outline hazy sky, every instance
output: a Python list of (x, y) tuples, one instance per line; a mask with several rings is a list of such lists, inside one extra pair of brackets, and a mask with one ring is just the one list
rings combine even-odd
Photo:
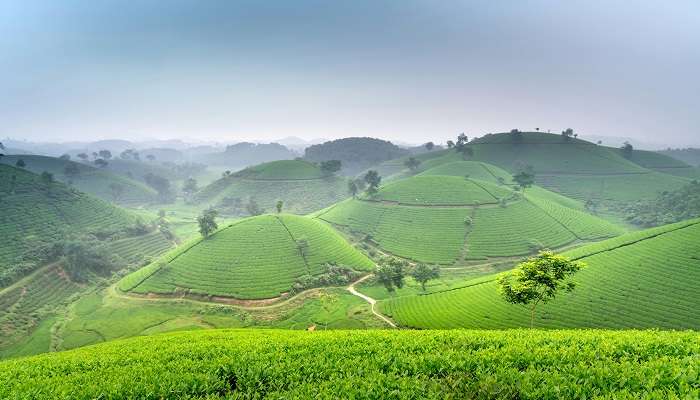
[(107, 138), (177, 138), (231, 140), (269, 140), (291, 135), (307, 138), (370, 135), (409, 142), (440, 141), (463, 131), (471, 136), (517, 128), (559, 131), (570, 126), (581, 134), (621, 135), (676, 145), (700, 144), (700, 1), (570, 1), (410, 1), (325, 1), (208, 1), (0, 0), (0, 136), (36, 140), (85, 140)]

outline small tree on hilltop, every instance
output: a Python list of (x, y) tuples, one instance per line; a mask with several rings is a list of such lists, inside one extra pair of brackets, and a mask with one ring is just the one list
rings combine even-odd
[(206, 209), (197, 219), (199, 227), (199, 231), (204, 238), (209, 237), (218, 227), (216, 220), (217, 215), (218, 217), (218, 212), (213, 209)]
[(0, 144), (0, 150), (5, 150), (5, 147), (1, 141)]
[(404, 164), (409, 170), (414, 171), (418, 168), (421, 163), (421, 161), (420, 160), (415, 158), (416, 157), (409, 157), (404, 163)]
[(430, 280), (439, 278), (440, 274), (440, 269), (438, 265), (430, 266), (423, 264), (418, 264), (411, 270), (410, 274), (416, 281), (420, 283), (424, 293), (426, 290), (426, 283)]
[(88, 158), (89, 157), (88, 154), (84, 153), (81, 153), (77, 154), (77, 157), (83, 161), (86, 161)]
[(376, 275), (378, 281), (386, 288), (388, 292), (392, 293), (397, 289), (403, 288), (405, 276), (405, 271), (407, 264), (406, 262), (392, 257), (383, 260), (377, 268), (375, 275)]
[(567, 130), (562, 131), (562, 133), (561, 134), (565, 141), (570, 141), (573, 136), (574, 136), (574, 133), (573, 129), (569, 128), (565, 129)]
[(424, 147), (425, 147), (427, 151), (432, 151), (434, 147), (434, 143), (431, 141), (426, 143), (425, 142)]
[(59, 158), (59, 159), (64, 160), (70, 160), (71, 156), (69, 154), (65, 153), (66, 154), (62, 154)]
[(94, 159), (94, 163), (97, 167), (102, 168), (106, 167), (108, 165), (108, 161), (102, 158), (99, 158), (95, 160)]
[(448, 148), (449, 149), (453, 148), (455, 145), (453, 141), (452, 140), (448, 140), (446, 143)]
[(379, 176), (378, 172), (374, 170), (370, 170), (365, 174), (364, 179), (367, 185), (366, 191), (368, 195), (373, 195), (378, 192), (378, 188), (381, 182), (381, 176)]
[(283, 202), (282, 200), (278, 200), (276, 203), (276, 209), (278, 214), (281, 213), (283, 206)]
[(25, 161), (21, 158), (16, 161), (15, 166), (19, 168), (24, 168), (26, 165)]
[(566, 257), (555, 254), (549, 251), (542, 251), (537, 255), (518, 265), (514, 270), (499, 277), (498, 282), (500, 292), (506, 301), (513, 304), (529, 305), (531, 314), (530, 327), (534, 326), (535, 313), (537, 305), (554, 299), (560, 291), (571, 292), (575, 287), (575, 283), (569, 279), (578, 271), (586, 265), (581, 262), (573, 261)]

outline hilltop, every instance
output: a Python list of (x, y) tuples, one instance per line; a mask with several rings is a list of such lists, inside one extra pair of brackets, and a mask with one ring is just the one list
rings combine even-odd
[[(578, 284), (576, 290), (540, 307), (534, 325), (545, 328), (635, 328), (700, 329), (700, 316), (697, 311), (700, 295), (696, 287), (700, 274), (700, 219), (696, 219), (632, 233), (572, 250), (563, 254), (588, 264), (576, 277)], [(509, 304), (499, 297), (495, 276), (463, 282), (461, 288), (420, 296), (397, 297), (380, 302), (380, 308), (404, 326), (420, 328), (440, 328), (473, 327), (496, 329), (529, 326), (529, 315), (526, 308)]]
[(304, 159), (314, 162), (320, 162), (330, 160), (337, 160), (341, 161), (344, 174), (349, 175), (356, 174), (363, 170), (386, 161), (407, 155), (409, 151), (401, 148), (388, 141), (366, 137), (351, 137), (326, 142), (310, 146), (305, 149)]
[(249, 203), (254, 202), (262, 213), (273, 211), (278, 200), (284, 201), (284, 210), (291, 213), (304, 214), (324, 208), (347, 197), (347, 184), (346, 179), (327, 174), (318, 165), (302, 160), (280, 160), (257, 165), (232, 174), (226, 175), (203, 188), (196, 196), (195, 201), (213, 206), (225, 214), (240, 215), (250, 215)]
[(697, 393), (697, 382), (693, 370), (700, 347), (697, 332), (641, 332), (512, 330), (508, 331), (348, 331), (316, 332), (265, 330), (218, 330), (179, 333), (121, 340), (71, 351), (0, 362), (0, 397), (46, 399), (81, 398), (239, 398), (243, 399), (274, 398), (297, 399), (320, 398), (417, 398), (434, 399), (457, 398), (489, 399), (618, 398), (694, 398)]
[(527, 189), (524, 195), (507, 186), (465, 177), (433, 175), (420, 175), (392, 182), (380, 188), (376, 195), (347, 200), (315, 214), (315, 217), (330, 222), (341, 229), (364, 235), (365, 242), (375, 245), (384, 252), (421, 262), (447, 264), (475, 262), (495, 257), (508, 257), (528, 254), (543, 248), (558, 248), (577, 241), (592, 240), (615, 236), (623, 232), (620, 228), (585, 212), (582, 204), (539, 188)]
[(96, 196), (104, 200), (115, 202), (122, 205), (140, 205), (153, 202), (156, 198), (156, 192), (144, 184), (134, 179), (107, 171), (99, 169), (89, 165), (55, 157), (32, 155), (8, 155), (0, 158), (0, 163), (15, 165), (19, 159), (24, 161), (26, 170), (39, 174), (45, 171), (53, 174), (55, 179), (72, 186), (83, 192)]
[(219, 230), (212, 236), (181, 247), (163, 261), (155, 263), (124, 278), (118, 285), (122, 291), (145, 294), (149, 293), (164, 294), (185, 293), (194, 295), (219, 296), (241, 299), (262, 299), (278, 297), (291, 291), (294, 285), (329, 272), (327, 268), (329, 264), (349, 267), (354, 270), (367, 270), (372, 268), (373, 263), (324, 223), (308, 218), (286, 214), (276, 215), (265, 215), (244, 219)]

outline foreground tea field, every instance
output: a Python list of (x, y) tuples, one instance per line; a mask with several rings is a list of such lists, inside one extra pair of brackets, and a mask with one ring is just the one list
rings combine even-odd
[[(553, 328), (588, 327), (627, 328), (700, 329), (700, 314), (697, 306), (700, 302), (700, 293), (697, 289), (697, 283), (700, 279), (700, 219), (684, 222), (621, 236), (610, 240), (582, 247), (565, 254), (583, 261), (589, 265), (576, 275), (576, 280), (579, 284), (573, 293), (564, 295), (549, 304), (539, 306), (535, 326)], [(525, 307), (507, 304), (500, 296), (494, 278), (466, 282), (463, 288), (428, 295), (400, 297), (380, 302), (380, 309), (404, 326), (422, 328), (454, 328), (459, 327), (504, 328), (529, 326), (529, 312)]]
[(181, 247), (165, 258), (124, 278), (119, 284), (120, 290), (138, 293), (151, 293), (170, 294), (186, 291), (192, 294), (234, 297), (240, 299), (260, 299), (276, 297), (290, 290), (295, 281), (305, 275), (314, 276), (325, 272), (323, 268), (325, 263), (334, 263), (360, 270), (369, 270), (373, 263), (324, 223), (304, 217), (284, 214), (280, 215), (265, 215), (242, 220), (220, 230), (212, 236)]
[(700, 393), (697, 380), (700, 334), (693, 332), (523, 331), (365, 331), (299, 332), (268, 330), (221, 330), (180, 333), (128, 339), (65, 352), (0, 362), (0, 397), (17, 399), (168, 398), (257, 398), (337, 398), (520, 399), (597, 398), (640, 399), (697, 398)]

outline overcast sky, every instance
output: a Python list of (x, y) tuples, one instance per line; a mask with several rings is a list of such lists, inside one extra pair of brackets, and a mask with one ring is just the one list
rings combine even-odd
[(441, 141), (463, 131), (471, 136), (517, 128), (559, 131), (570, 126), (581, 134), (623, 136), (672, 145), (700, 145), (700, 1), (594, 1), (445, 1), (378, 0), (328, 1), (201, 1), (138, 1), (0, 0), (0, 136), (36, 140), (67, 140), (169, 138), (224, 140), (270, 140), (292, 135), (308, 139), (369, 135), (407, 142)]

